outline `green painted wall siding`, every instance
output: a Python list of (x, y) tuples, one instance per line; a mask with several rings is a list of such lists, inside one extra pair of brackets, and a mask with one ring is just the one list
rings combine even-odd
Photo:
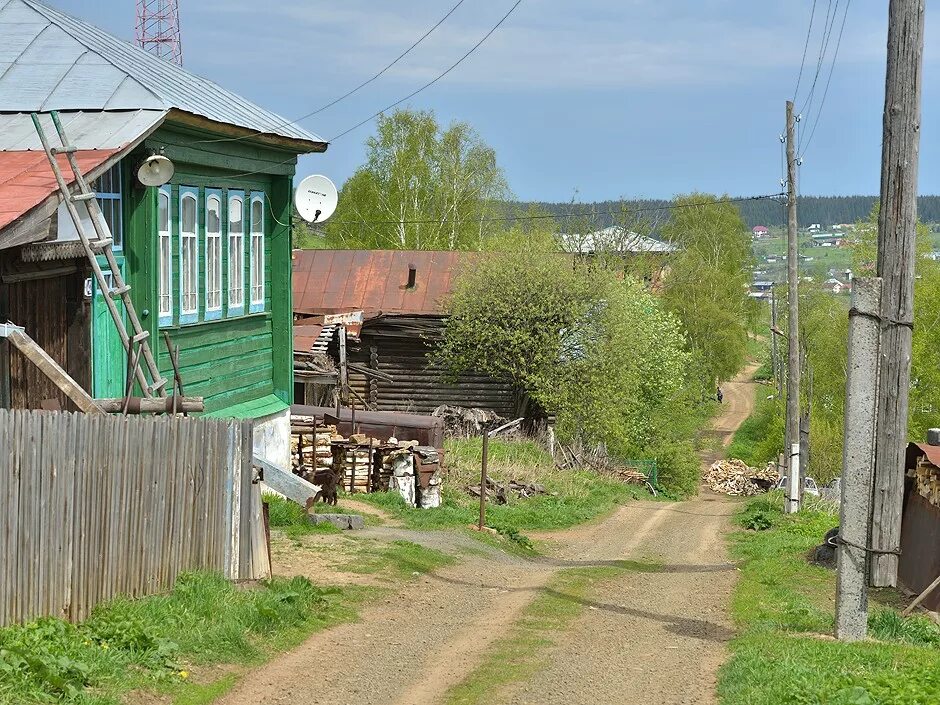
[[(292, 402), (293, 381), (290, 224), (294, 161), (291, 153), (241, 142), (197, 143), (201, 139), (212, 139), (212, 134), (166, 125), (145, 141), (146, 153), (160, 149), (175, 162), (176, 171), (170, 185), (173, 241), (173, 325), (157, 327), (158, 256), (156, 227), (157, 189), (135, 186), (132, 168), (144, 154), (126, 160), (125, 229), (128, 280), (132, 285), (135, 305), (151, 335), (152, 346), (162, 373), (170, 378), (173, 370), (162, 336), (165, 330), (180, 349), (181, 376), (187, 396), (204, 396), (207, 413), (222, 414), (228, 407), (243, 406), (273, 394), (287, 404)], [(180, 290), (179, 199), (181, 186), (198, 189), (199, 301), (198, 323), (180, 324)], [(223, 318), (205, 321), (205, 230), (207, 189), (222, 189), (222, 266)], [(244, 191), (245, 210), (244, 315), (228, 316), (228, 190)], [(265, 192), (265, 312), (250, 314), (250, 201), (252, 192)], [(232, 170), (276, 172), (242, 176)], [(277, 170), (271, 165), (289, 160)]]

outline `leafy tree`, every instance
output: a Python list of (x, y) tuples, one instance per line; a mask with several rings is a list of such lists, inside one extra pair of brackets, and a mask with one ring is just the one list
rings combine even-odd
[(752, 263), (750, 240), (743, 221), (736, 207), (713, 196), (697, 194), (676, 198), (671, 220), (663, 229), (664, 238), (681, 248), (672, 260), (665, 280), (664, 297), (668, 309), (677, 315), (702, 363), (708, 378), (719, 381), (730, 379), (743, 367), (747, 353), (747, 326), (759, 310), (747, 293)]
[(468, 124), (459, 121), (442, 130), (432, 111), (399, 110), (378, 119), (377, 134), (366, 139), (367, 160), (342, 187), (337, 212), (326, 228), (328, 243), (334, 247), (373, 249), (479, 249), (498, 225), (487, 219), (498, 214), (498, 202), (505, 200), (508, 189), (493, 149), (484, 143)]

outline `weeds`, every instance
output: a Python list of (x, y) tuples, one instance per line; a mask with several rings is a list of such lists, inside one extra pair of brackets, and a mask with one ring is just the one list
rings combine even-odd
[(207, 573), (183, 574), (170, 594), (135, 600), (121, 598), (96, 609), (87, 621), (77, 626), (50, 617), (24, 625), (0, 629), (0, 703), (72, 703), (76, 705), (101, 705), (119, 702), (120, 693), (136, 688), (164, 690), (177, 687), (187, 679), (189, 664), (246, 663), (257, 662), (267, 649), (292, 641), (345, 615), (337, 590), (321, 590), (304, 578), (275, 579), (253, 589), (240, 589), (218, 575)]

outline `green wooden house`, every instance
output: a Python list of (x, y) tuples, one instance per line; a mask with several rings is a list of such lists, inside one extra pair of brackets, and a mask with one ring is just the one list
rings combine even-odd
[[(291, 234), (292, 183), (298, 155), (327, 149), (322, 139), (223, 88), (35, 0), (0, 0), (0, 231), (0, 320), (20, 325), (81, 384), (99, 398), (124, 396), (128, 362), (100, 290), (94, 285), (72, 223), (63, 209), (50, 169), (29, 118), (31, 112), (59, 111), (86, 176), (94, 180), (99, 203), (114, 235), (117, 256), (164, 376), (173, 376), (164, 331), (178, 348), (185, 395), (204, 397), (207, 415), (256, 419), (256, 451), (287, 465), (292, 375)], [(34, 408), (56, 402), (68, 406), (62, 394), (14, 351), (0, 345), (0, 406)], [(171, 159), (176, 171), (165, 187), (143, 187), (136, 178), (138, 165), (155, 153)]]

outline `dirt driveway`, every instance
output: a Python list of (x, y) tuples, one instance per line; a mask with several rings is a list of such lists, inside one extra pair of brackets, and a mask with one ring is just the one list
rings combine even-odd
[[(723, 538), (736, 505), (727, 498), (707, 494), (685, 502), (634, 502), (600, 522), (550, 536), (549, 559), (529, 560), (478, 549), (457, 564), (407, 584), (400, 593), (366, 610), (360, 621), (317, 634), (297, 649), (246, 675), (221, 702), (230, 705), (289, 703), (337, 703), (419, 705), (447, 702), (450, 690), (473, 675), (503, 637), (509, 634), (536, 597), (545, 593), (551, 580), (565, 568), (603, 566), (626, 560), (644, 562), (651, 570), (628, 570), (600, 583), (589, 595), (570, 595), (583, 609), (564, 631), (545, 641), (538, 671), (487, 692), (484, 703), (576, 704), (641, 703), (648, 705), (715, 702), (715, 674), (725, 655), (725, 642), (733, 635), (727, 611), (737, 569), (727, 561)], [(724, 414), (715, 422), (715, 431), (728, 436), (747, 415), (753, 396), (753, 386), (743, 379), (725, 386)], [(440, 548), (443, 542), (469, 539), (381, 528), (371, 530), (376, 539), (403, 538)]]

